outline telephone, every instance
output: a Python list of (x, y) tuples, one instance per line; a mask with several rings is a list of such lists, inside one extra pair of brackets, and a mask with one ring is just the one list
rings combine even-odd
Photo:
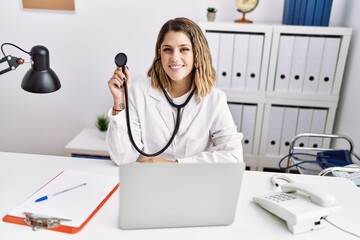
[(322, 219), (341, 211), (340, 206), (335, 204), (335, 198), (334, 196), (324, 192), (314, 186), (301, 183), (289, 182), (281, 185), (280, 184), (281, 192), (274, 192), (269, 194), (253, 197), (253, 201), (255, 202), (268, 211), (286, 221), (289, 231), (295, 234), (313, 230), (324, 227), (328, 224), (328, 223)]

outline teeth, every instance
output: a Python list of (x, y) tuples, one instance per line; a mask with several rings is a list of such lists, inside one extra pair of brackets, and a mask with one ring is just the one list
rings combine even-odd
[(179, 69), (183, 66), (170, 66), (171, 69)]

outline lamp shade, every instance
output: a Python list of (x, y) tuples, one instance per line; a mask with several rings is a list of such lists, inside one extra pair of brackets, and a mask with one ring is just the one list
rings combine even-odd
[(49, 52), (47, 48), (41, 45), (37, 45), (32, 48), (30, 52), (31, 58), (33, 62), (31, 69), (28, 70), (24, 77), (21, 85), (22, 89), (29, 92), (36, 93), (48, 93), (56, 91), (61, 88), (61, 84), (55, 72), (50, 68), (49, 57)]

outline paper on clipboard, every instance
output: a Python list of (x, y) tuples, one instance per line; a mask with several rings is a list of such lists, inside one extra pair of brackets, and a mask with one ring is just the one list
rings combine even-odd
[[(65, 170), (53, 179), (18, 206), (6, 215), (3, 219), (6, 222), (16, 223), (26, 225), (24, 220), (25, 216), (25, 212), (27, 212), (39, 215), (72, 220), (62, 222), (60, 226), (50, 230), (60, 231), (70, 233), (75, 233), (81, 230), (92, 217), (118, 188), (118, 177), (91, 173), (74, 170)], [(46, 195), (58, 192), (81, 183), (87, 183), (85, 186), (60, 194), (45, 201), (35, 202), (35, 200), (45, 195)]]

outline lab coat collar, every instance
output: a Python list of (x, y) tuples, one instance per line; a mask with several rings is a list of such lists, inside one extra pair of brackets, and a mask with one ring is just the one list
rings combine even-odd
[[(171, 135), (174, 132), (175, 124), (172, 115), (173, 107), (169, 103), (161, 90), (155, 89), (149, 86), (148, 91), (148, 95), (158, 101), (156, 107), (160, 115), (167, 127)], [(201, 99), (194, 94), (189, 102), (182, 110), (180, 127), (178, 133), (178, 135), (185, 133), (193, 120), (199, 111)]]

